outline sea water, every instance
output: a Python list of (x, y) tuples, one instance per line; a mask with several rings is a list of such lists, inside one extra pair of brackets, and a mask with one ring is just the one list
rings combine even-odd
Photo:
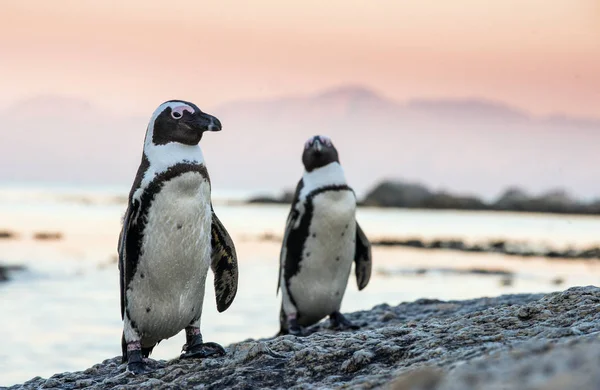
[[(120, 354), (121, 323), (116, 249), (122, 215), (125, 210), (127, 189), (103, 187), (81, 189), (76, 187), (62, 188), (0, 186), (0, 231), (14, 232), (14, 237), (0, 240), (0, 264), (25, 265), (26, 271), (11, 273), (11, 280), (0, 285), (0, 386), (15, 384), (37, 376), (48, 377), (57, 372), (82, 370), (103, 360)], [(549, 292), (577, 285), (599, 284), (600, 262), (593, 260), (565, 260), (511, 257), (500, 254), (473, 253), (393, 247), (373, 247), (373, 276), (366, 289), (359, 293), (352, 273), (342, 307), (343, 312), (367, 309), (384, 302), (392, 305), (421, 298), (462, 299), (513, 293)], [(235, 192), (214, 192), (214, 210), (234, 239), (238, 255), (240, 280), (236, 300), (225, 313), (217, 313), (211, 273), (207, 285), (202, 323), (203, 339), (225, 345), (250, 338), (272, 337), (278, 330), (278, 319), (281, 294), (276, 295), (280, 242), (289, 208), (283, 205), (253, 205), (239, 203), (248, 194)], [(560, 248), (600, 245), (600, 218), (589, 216), (360, 208), (356, 216), (369, 238), (415, 238), (427, 240), (455, 238), (471, 242), (496, 239), (504, 239)], [(186, 337), (181, 333), (155, 347), (152, 358), (170, 359), (178, 356)], [(513, 274), (508, 282), (505, 276), (439, 272), (439, 268), (458, 269), (480, 268), (507, 271)], [(41, 240), (34, 237), (39, 232), (61, 233), (59, 239)], [(416, 269), (434, 270), (426, 273), (400, 272)], [(264, 234), (270, 235), (273, 239), (263, 240)]]

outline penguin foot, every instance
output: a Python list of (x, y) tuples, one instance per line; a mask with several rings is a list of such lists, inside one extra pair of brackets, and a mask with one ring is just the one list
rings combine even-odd
[(129, 350), (128, 353), (127, 371), (131, 372), (136, 375), (148, 373), (153, 371), (145, 362), (142, 356), (141, 350)]
[(191, 340), (182, 347), (182, 352), (180, 356), (181, 359), (215, 357), (220, 356), (224, 356), (226, 353), (223, 347), (218, 344), (213, 342), (203, 343), (202, 338), (200, 334), (191, 337)]
[(338, 310), (330, 314), (330, 328), (336, 330), (356, 330), (361, 327), (353, 323), (343, 316)]
[(192, 358), (204, 358), (211, 357), (224, 356), (226, 353), (222, 346), (216, 343), (212, 342), (208, 342), (190, 347), (186, 347), (179, 358), (185, 359)]
[(288, 334), (300, 337), (305, 336), (305, 332), (306, 333), (304, 328), (297, 325), (294, 327), (290, 327), (287, 332)]
[(288, 321), (288, 325), (287, 334), (293, 335), (299, 337), (303, 337), (307, 336), (311, 334), (311, 332), (308, 332), (307, 329), (299, 325), (296, 318), (290, 318)]

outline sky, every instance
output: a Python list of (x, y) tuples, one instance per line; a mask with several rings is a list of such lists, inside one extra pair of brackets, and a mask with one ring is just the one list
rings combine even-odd
[(307, 94), (344, 84), (364, 85), (398, 101), (416, 98), (481, 97), (506, 102), (538, 115), (557, 113), (588, 117), (600, 117), (600, 2), (596, 0), (381, 0), (377, 1), (329, 0), (278, 1), (273, 0), (201, 2), (189, 0), (154, 1), (144, 0), (21, 0), (0, 2), (0, 109), (20, 100), (40, 95), (62, 95), (83, 98), (114, 112), (148, 115), (163, 101), (174, 98), (192, 100), (201, 107), (214, 107), (230, 101)]

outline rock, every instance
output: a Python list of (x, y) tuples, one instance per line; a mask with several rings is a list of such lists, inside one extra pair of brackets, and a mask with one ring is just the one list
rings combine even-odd
[(416, 208), (437, 209), (457, 209), (478, 210), (485, 209), (486, 205), (482, 201), (475, 197), (471, 196), (461, 196), (453, 195), (443, 191), (436, 193), (432, 192), (423, 185), (414, 183), (406, 183), (398, 181), (384, 181), (368, 192), (361, 204), (367, 206), (390, 207)]
[(341, 366), (341, 370), (347, 373), (349, 373), (357, 371), (369, 364), (374, 356), (374, 354), (368, 351), (360, 350), (354, 353), (351, 358), (343, 362)]
[(34, 233), (33, 238), (37, 240), (59, 240), (63, 237), (62, 233), (58, 232), (38, 232)]
[(422, 207), (424, 200), (432, 196), (432, 193), (423, 185), (411, 183), (406, 183), (398, 181), (385, 181), (379, 184), (366, 195), (362, 203), (368, 206), (391, 207), (407, 207), (411, 208), (418, 207)]
[(445, 375), (431, 390), (464, 390), (485, 388), (494, 389), (498, 388), (515, 389), (547, 390), (582, 389), (600, 389), (600, 372), (597, 367), (600, 356), (600, 338), (587, 336), (575, 340), (539, 342), (525, 342), (510, 350), (504, 350), (493, 353), (489, 356), (481, 357), (472, 360)]
[(484, 210), (488, 208), (484, 202), (474, 196), (467, 196), (453, 195), (446, 192), (439, 192), (423, 200), (423, 201), (420, 207), (430, 209), (443, 209), (466, 210)]
[(17, 234), (15, 233), (10, 231), (4, 230), (5, 231), (0, 231), (0, 239), (9, 239), (17, 237)]
[(600, 211), (597, 202), (591, 202), (587, 204), (580, 202), (575, 199), (563, 189), (556, 189), (535, 197), (530, 197), (522, 190), (515, 187), (511, 187), (499, 197), (497, 201), (490, 206), (495, 210), (559, 213), (588, 214), (596, 214)]
[(16, 272), (25, 270), (25, 267), (21, 265), (4, 265), (0, 264), (0, 282), (4, 282), (10, 280), (10, 275), (12, 272)]
[(293, 200), (294, 195), (294, 191), (285, 190), (282, 195), (278, 197), (267, 195), (263, 195), (254, 197), (247, 200), (247, 203), (270, 204), (291, 204)]
[(523, 211), (527, 210), (527, 203), (530, 199), (526, 192), (516, 187), (510, 187), (494, 202), (493, 207), (498, 210)]
[[(501, 211), (524, 212), (562, 213), (579, 214), (600, 214), (600, 198), (589, 202), (582, 202), (574, 198), (563, 189), (556, 189), (537, 196), (530, 196), (522, 190), (516, 187), (510, 187), (494, 202), (486, 202), (473, 195), (465, 195), (453, 194), (446, 191), (432, 191), (422, 184), (405, 182), (398, 180), (384, 180), (369, 191), (363, 199), (356, 203), (361, 206), (412, 208), (436, 209), (473, 210), (496, 210)], [(293, 199), (294, 191), (286, 190), (281, 196), (261, 195), (249, 199), (246, 203), (285, 204), (290, 204)]]
[[(529, 257), (536, 256), (551, 258), (570, 259), (600, 259), (600, 248), (596, 247), (580, 250), (571, 248), (561, 251), (548, 248), (535, 248), (535, 245), (519, 242), (510, 242), (502, 240), (493, 240), (487, 243), (482, 243), (469, 245), (458, 239), (449, 239), (445, 240), (437, 239), (429, 242), (425, 242), (419, 239), (402, 239), (387, 238), (371, 240), (372, 246), (403, 246), (426, 249), (443, 249), (456, 250), (468, 252), (479, 252), (500, 253), (511, 256)], [(281, 240), (278, 236), (276, 240)], [(265, 234), (269, 240), (268, 234)]]
[(552, 294), (523, 294), (459, 301), (425, 299), (393, 306), (382, 304), (369, 310), (346, 314), (351, 321), (365, 324), (359, 331), (339, 332), (329, 330), (326, 320), (310, 329), (315, 333), (303, 338), (288, 335), (272, 339), (249, 340), (229, 345), (226, 357), (193, 361), (157, 361), (153, 363), (155, 371), (144, 376), (134, 376), (126, 371), (118, 356), (81, 372), (58, 374), (49, 379), (35, 378), (23, 384), (12, 386), (10, 390), (46, 388), (130, 389), (143, 388), (168, 389), (190, 388), (205, 389), (333, 389), (342, 388), (353, 389), (374, 388), (431, 390), (526, 389), (544, 390), (570, 388), (581, 390), (599, 389), (600, 375), (597, 366), (600, 356), (600, 288), (589, 286), (572, 288)]
[(256, 237), (257, 240), (262, 241), (278, 242), (278, 243), (282, 242), (283, 238), (279, 236), (269, 232), (266, 232)]

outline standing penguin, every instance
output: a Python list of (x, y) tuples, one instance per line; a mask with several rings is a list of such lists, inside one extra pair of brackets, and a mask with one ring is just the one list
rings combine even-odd
[(277, 291), (282, 288), (282, 304), (280, 314), (280, 334), (304, 335), (304, 327), (312, 325), (328, 315), (332, 328), (345, 329), (359, 328), (339, 312), (353, 261), (359, 290), (365, 288), (369, 281), (371, 272), (371, 252), (370, 243), (355, 219), (356, 201), (354, 192), (347, 184), (337, 151), (328, 137), (322, 136), (314, 136), (305, 143), (302, 159), (305, 171), (297, 186), (288, 218), (280, 256), (279, 282)]
[(180, 358), (204, 357), (225, 354), (224, 348), (215, 343), (203, 343), (200, 326), (207, 273), (210, 267), (215, 274), (214, 283), (218, 312), (228, 309), (236, 294), (238, 274), (235, 247), (229, 235), (213, 211), (210, 194), (210, 180), (199, 143), (205, 131), (221, 131), (221, 124), (218, 119), (201, 111), (196, 105), (185, 101), (173, 100), (161, 104), (152, 115), (146, 133), (141, 163), (131, 189), (118, 245), (120, 278), (121, 314), (124, 324), (122, 339), (122, 358), (131, 372), (140, 373), (148, 370), (142, 357), (148, 357), (157, 343), (173, 336), (185, 328), (187, 338)]

